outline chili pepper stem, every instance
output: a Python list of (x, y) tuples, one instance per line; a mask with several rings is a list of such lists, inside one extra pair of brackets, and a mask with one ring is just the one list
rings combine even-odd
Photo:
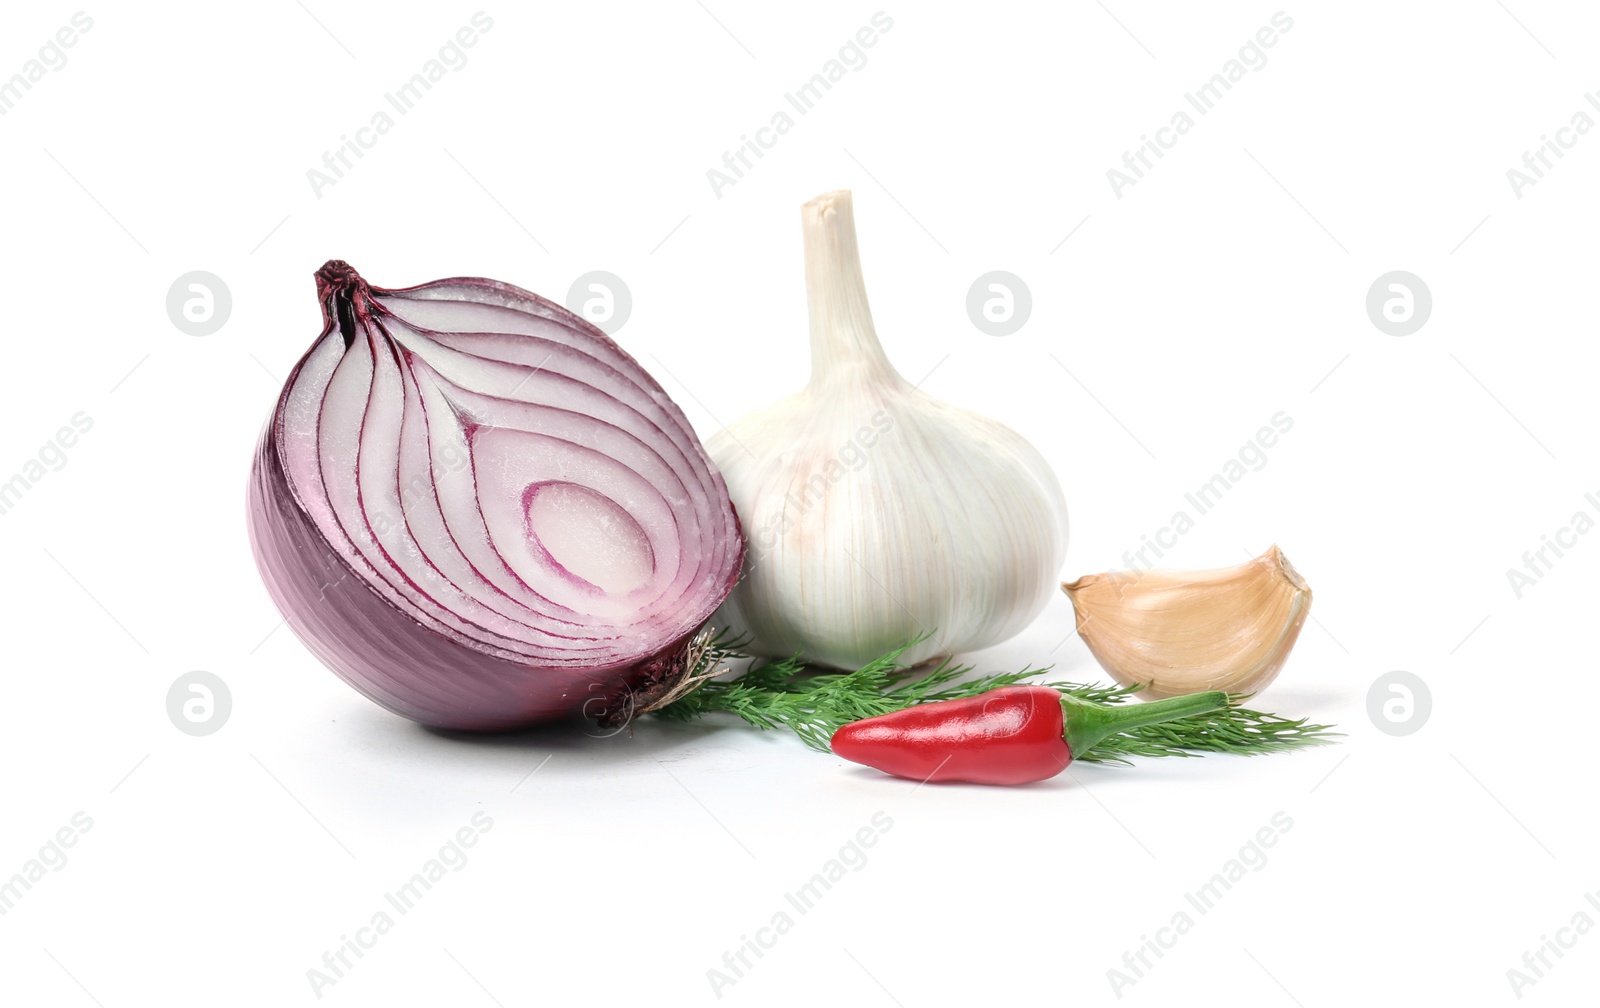
[(1064, 693), (1061, 698), (1065, 724), (1064, 735), (1072, 758), (1076, 759), (1109, 737), (1133, 729), (1185, 717), (1213, 712), (1228, 707), (1228, 694), (1221, 691), (1209, 691), (1142, 703), (1114, 706), (1081, 699)]

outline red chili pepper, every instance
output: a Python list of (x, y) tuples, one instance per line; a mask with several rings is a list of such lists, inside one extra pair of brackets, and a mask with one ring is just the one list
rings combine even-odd
[(847, 724), (836, 731), (830, 743), (835, 754), (896, 776), (923, 781), (956, 781), (1002, 785), (1027, 783), (1055, 777), (1077, 756), (1108, 737), (1133, 728), (1220, 709), (1228, 704), (1227, 694), (1215, 691), (1116, 706), (1081, 700), (1043, 686), (1009, 686), (967, 698), (926, 703)]

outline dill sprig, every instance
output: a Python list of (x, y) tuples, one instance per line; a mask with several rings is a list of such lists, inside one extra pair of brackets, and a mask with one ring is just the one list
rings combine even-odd
[[(1048, 667), (973, 676), (975, 667), (946, 661), (930, 671), (914, 672), (899, 661), (914, 640), (851, 672), (810, 673), (801, 657), (752, 663), (746, 671), (728, 679), (704, 678), (743, 658), (738, 644), (720, 635), (712, 639), (687, 676), (706, 679), (697, 688), (650, 712), (665, 719), (688, 721), (719, 712), (731, 714), (756, 727), (767, 730), (789, 728), (813, 749), (828, 751), (832, 734), (845, 724), (924, 703), (975, 696), (996, 688), (1027, 683), (1047, 686), (1081, 699), (1112, 704), (1127, 702), (1141, 687), (1110, 686), (1062, 681), (1030, 682), (1049, 671)], [(1188, 757), (1214, 752), (1250, 755), (1328, 744), (1339, 735), (1332, 727), (1254, 710), (1238, 705), (1248, 697), (1238, 696), (1223, 710), (1131, 729), (1109, 737), (1076, 758), (1084, 761), (1127, 764), (1130, 757)]]

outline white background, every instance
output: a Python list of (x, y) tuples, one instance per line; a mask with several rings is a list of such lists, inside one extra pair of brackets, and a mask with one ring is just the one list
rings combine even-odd
[[(1589, 789), (1597, 686), (1589, 633), (1600, 536), (1586, 536), (1518, 599), (1505, 574), (1600, 492), (1592, 447), (1594, 232), (1600, 135), (1588, 134), (1518, 199), (1505, 173), (1588, 104), (1600, 24), (1593, 9), (1536, 1), (1286, 8), (1294, 28), (1144, 179), (1116, 196), (1105, 176), (1279, 10), (1271, 4), (884, 6), (894, 27), (740, 182), (715, 196), (705, 174), (871, 19), (876, 4), (739, 5), (728, 1), (485, 7), (494, 25), (453, 72), (320, 199), (305, 175), (480, 9), (473, 3), (107, 5), (53, 71), (0, 118), (6, 357), (0, 480), (10, 478), (79, 410), (95, 426), (0, 522), (6, 617), (0, 878), (19, 870), (79, 810), (93, 820), (68, 857), (0, 918), (0, 968), (10, 1004), (303, 1004), (317, 1001), (307, 975), (478, 811), (494, 824), (454, 872), (320, 998), (329, 1004), (715, 1003), (708, 974), (879, 811), (894, 823), (854, 871), (721, 996), (729, 1004), (1116, 1003), (1109, 974), (1280, 811), (1294, 824), (1250, 873), (1119, 998), (1129, 1004), (1511, 1003), (1507, 970), (1573, 919), (1599, 884)], [(1117, 567), (1280, 409), (1295, 427), (1166, 558), (1176, 567), (1229, 565), (1278, 541), (1316, 590), (1313, 622), (1261, 707), (1341, 724), (1344, 745), (1299, 754), (1086, 767), (1032, 788), (913, 787), (734, 725), (660, 726), (600, 740), (567, 729), (473, 742), (432, 735), (360, 699), (283, 630), (249, 557), (242, 513), (247, 460), (283, 377), (320, 327), (310, 274), (336, 256), (386, 287), (463, 274), (502, 278), (561, 300), (577, 275), (603, 268), (627, 281), (635, 307), (618, 337), (682, 403), (702, 435), (801, 384), (807, 368), (798, 206), (818, 191), (853, 188), (869, 289), (888, 355), (929, 393), (1003, 419), (1057, 466), (1074, 519), (1065, 578)], [(1061, 677), (1098, 677), (1060, 597), (1025, 635), (972, 659), (991, 671), (1051, 661)], [(965, 315), (967, 286), (995, 268), (1016, 272), (1033, 291), (1033, 316), (1015, 336), (985, 337)], [(186, 336), (166, 316), (167, 287), (189, 270), (213, 271), (232, 289), (232, 317), (214, 336)], [(196, 668), (228, 682), (234, 713), (216, 735), (189, 738), (167, 721), (167, 687)], [(1426, 280), (1434, 313), (1413, 336), (1385, 336), (1366, 317), (1367, 287), (1395, 268)], [(1399, 668), (1431, 686), (1432, 719), (1408, 738), (1380, 733), (1366, 713), (1369, 686)], [(78, 8), (47, 1), (0, 15), (0, 78), (19, 70)], [(1594, 988), (1600, 938), (1584, 934), (1523, 999), (1561, 1005)]]

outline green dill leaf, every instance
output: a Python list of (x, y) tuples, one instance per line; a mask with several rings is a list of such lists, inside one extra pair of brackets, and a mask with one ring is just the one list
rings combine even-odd
[[(974, 676), (974, 667), (947, 660), (931, 670), (919, 671), (900, 665), (900, 657), (917, 642), (911, 641), (852, 672), (810, 672), (799, 655), (780, 660), (753, 660), (746, 670), (729, 679), (710, 678), (692, 691), (651, 713), (668, 720), (691, 721), (713, 713), (728, 713), (762, 730), (789, 729), (811, 748), (826, 752), (833, 734), (845, 724), (921, 704), (976, 696), (998, 688), (1020, 684), (1043, 685), (1081, 699), (1112, 704), (1128, 702), (1141, 688), (1060, 681), (1033, 683), (1048, 667)], [(1190, 757), (1210, 752), (1250, 755), (1329, 744), (1341, 735), (1331, 727), (1237, 706), (1245, 697), (1236, 697), (1233, 704), (1222, 710), (1135, 728), (1107, 738), (1077, 759), (1087, 762), (1128, 765), (1130, 757)], [(686, 675), (705, 675), (743, 658), (738, 643), (718, 634)]]

